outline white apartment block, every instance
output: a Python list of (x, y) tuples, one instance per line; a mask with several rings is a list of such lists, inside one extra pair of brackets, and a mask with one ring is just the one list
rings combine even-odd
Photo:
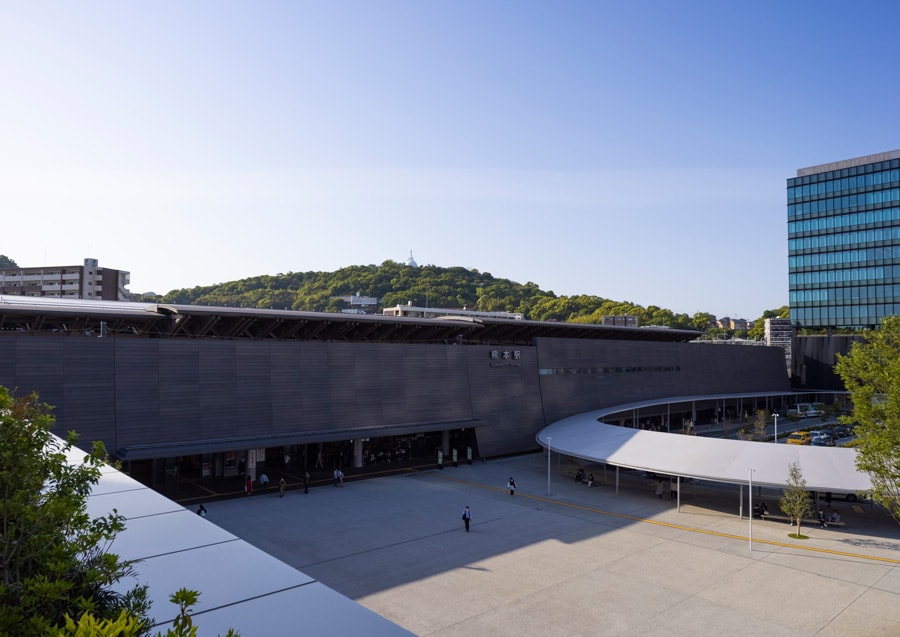
[(767, 345), (774, 346), (779, 346), (783, 348), (785, 352), (785, 356), (788, 370), (791, 370), (792, 356), (792, 341), (794, 334), (794, 329), (790, 318), (769, 318), (765, 320), (765, 341)]
[(130, 296), (127, 287), (130, 283), (130, 273), (125, 271), (99, 267), (97, 259), (85, 259), (83, 265), (77, 266), (32, 267), (0, 268), (0, 294), (19, 296), (72, 298), (94, 300), (128, 301)]

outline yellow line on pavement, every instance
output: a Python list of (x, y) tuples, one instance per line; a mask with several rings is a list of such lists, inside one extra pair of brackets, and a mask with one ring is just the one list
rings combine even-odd
[[(748, 542), (748, 536), (737, 535), (693, 527), (608, 511), (596, 508), (548, 498), (540, 496), (524, 494), (517, 492), (517, 497), (524, 497), (537, 501), (555, 505), (648, 524), (686, 531)], [(894, 564), (900, 564), (900, 559), (895, 559), (810, 546), (804, 546), (792, 543), (753, 538), (755, 543), (819, 553), (842, 556)], [(505, 489), (460, 479), (449, 476), (441, 475), (443, 479), (505, 494)]]

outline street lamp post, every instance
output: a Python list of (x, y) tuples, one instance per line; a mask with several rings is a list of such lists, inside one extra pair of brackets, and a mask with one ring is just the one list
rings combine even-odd
[(774, 421), (774, 442), (777, 443), (778, 433), (777, 425), (778, 421), (779, 414), (777, 413), (773, 413)]
[(752, 474), (754, 470), (748, 466), (748, 481), (749, 503), (749, 513), (748, 517), (749, 521), (749, 550), (752, 551), (752, 522), (753, 518), (752, 491)]
[(550, 469), (551, 451), (552, 447), (551, 446), (552, 441), (552, 437), (548, 436), (548, 443), (547, 450), (548, 454), (547, 469), (547, 495), (550, 496), (550, 475), (551, 467)]

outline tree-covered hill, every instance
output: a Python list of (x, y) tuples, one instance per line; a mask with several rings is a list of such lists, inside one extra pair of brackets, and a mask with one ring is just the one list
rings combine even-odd
[(310, 272), (260, 276), (216, 285), (171, 291), (160, 299), (164, 302), (182, 304), (214, 305), (338, 312), (351, 306), (342, 298), (357, 295), (380, 298), (380, 308), (411, 304), (417, 306), (520, 312), (528, 319), (592, 323), (600, 323), (604, 315), (636, 315), (641, 324), (705, 330), (709, 327), (707, 312), (698, 312), (692, 317), (655, 306), (644, 307), (625, 301), (615, 301), (591, 295), (559, 296), (530, 282), (523, 284), (461, 267), (444, 268), (431, 265), (412, 267), (393, 261), (386, 261), (380, 265), (350, 266), (331, 272)]

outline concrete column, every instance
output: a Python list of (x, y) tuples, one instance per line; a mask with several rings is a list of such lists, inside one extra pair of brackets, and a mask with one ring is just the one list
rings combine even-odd
[(444, 456), (448, 456), (450, 453), (450, 444), (449, 437), (450, 439), (450, 434), (449, 430), (445, 430), (441, 432), (441, 447)]
[(250, 477), (252, 481), (256, 482), (257, 473), (256, 450), (255, 448), (251, 450), (247, 450), (243, 452), (247, 463), (245, 470)]
[(361, 468), (363, 465), (363, 440), (358, 438), (353, 440), (353, 468)]

